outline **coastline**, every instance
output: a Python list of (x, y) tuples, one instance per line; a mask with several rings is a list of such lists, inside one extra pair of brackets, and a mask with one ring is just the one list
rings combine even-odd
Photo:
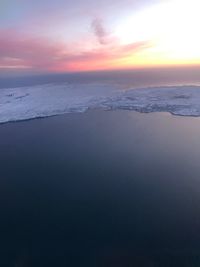
[(94, 84), (78, 86), (66, 84), (59, 85), (50, 84), (43, 86), (34, 86), (26, 88), (17, 88), (0, 90), (0, 108), (0, 124), (12, 121), (14, 122), (26, 120), (43, 118), (48, 117), (71, 113), (83, 113), (89, 110), (93, 110), (97, 109), (102, 110), (130, 110), (142, 113), (161, 112), (168, 112), (172, 115), (177, 116), (183, 116), (200, 117), (200, 86), (176, 86), (154, 87), (135, 89), (118, 88), (115, 84)]

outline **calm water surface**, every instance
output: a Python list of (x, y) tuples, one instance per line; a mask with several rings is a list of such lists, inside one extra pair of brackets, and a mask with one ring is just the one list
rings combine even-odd
[(27, 267), (53, 266), (82, 267), (176, 266), (200, 266), (200, 118), (177, 117), (162, 113), (142, 114), (126, 111), (92, 111), (84, 114), (73, 114), (37, 120), (0, 125), (0, 262), (0, 266)]

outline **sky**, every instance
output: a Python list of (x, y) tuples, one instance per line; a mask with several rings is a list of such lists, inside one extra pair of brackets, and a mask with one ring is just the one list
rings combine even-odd
[(200, 65), (200, 36), (197, 29), (200, 24), (200, 18), (199, 14), (200, 6), (200, 0), (97, 0), (28, 0), (0, 0), (0, 72), (41, 73), (57, 73), (83, 71), (108, 70), (118, 69), (141, 68), (160, 66), (183, 65)]

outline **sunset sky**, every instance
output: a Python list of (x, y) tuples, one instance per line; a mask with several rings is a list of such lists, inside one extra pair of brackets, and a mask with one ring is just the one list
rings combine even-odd
[(199, 32), (200, 18), (199, 14), (200, 6), (200, 0), (103, 0), (99, 1), (89, 0), (28, 0), (0, 0), (0, 71), (16, 71), (33, 73), (38, 72), (63, 72), (131, 68), (141, 68), (155, 66), (200, 64), (200, 37)]

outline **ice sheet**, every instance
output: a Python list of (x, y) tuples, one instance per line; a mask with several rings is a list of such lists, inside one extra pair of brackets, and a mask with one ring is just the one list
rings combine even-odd
[(169, 112), (174, 115), (191, 116), (200, 116), (200, 86), (177, 86), (150, 88), (127, 89), (125, 88), (121, 89), (117, 84), (111, 83), (95, 83), (81, 84), (63, 83), (61, 84), (48, 84), (39, 86), (35, 86), (7, 89), (0, 89), (0, 123), (23, 120), (75, 112), (83, 112), (89, 109), (96, 109), (100, 108), (105, 110), (116, 109), (120, 109), (133, 110), (141, 112)]

